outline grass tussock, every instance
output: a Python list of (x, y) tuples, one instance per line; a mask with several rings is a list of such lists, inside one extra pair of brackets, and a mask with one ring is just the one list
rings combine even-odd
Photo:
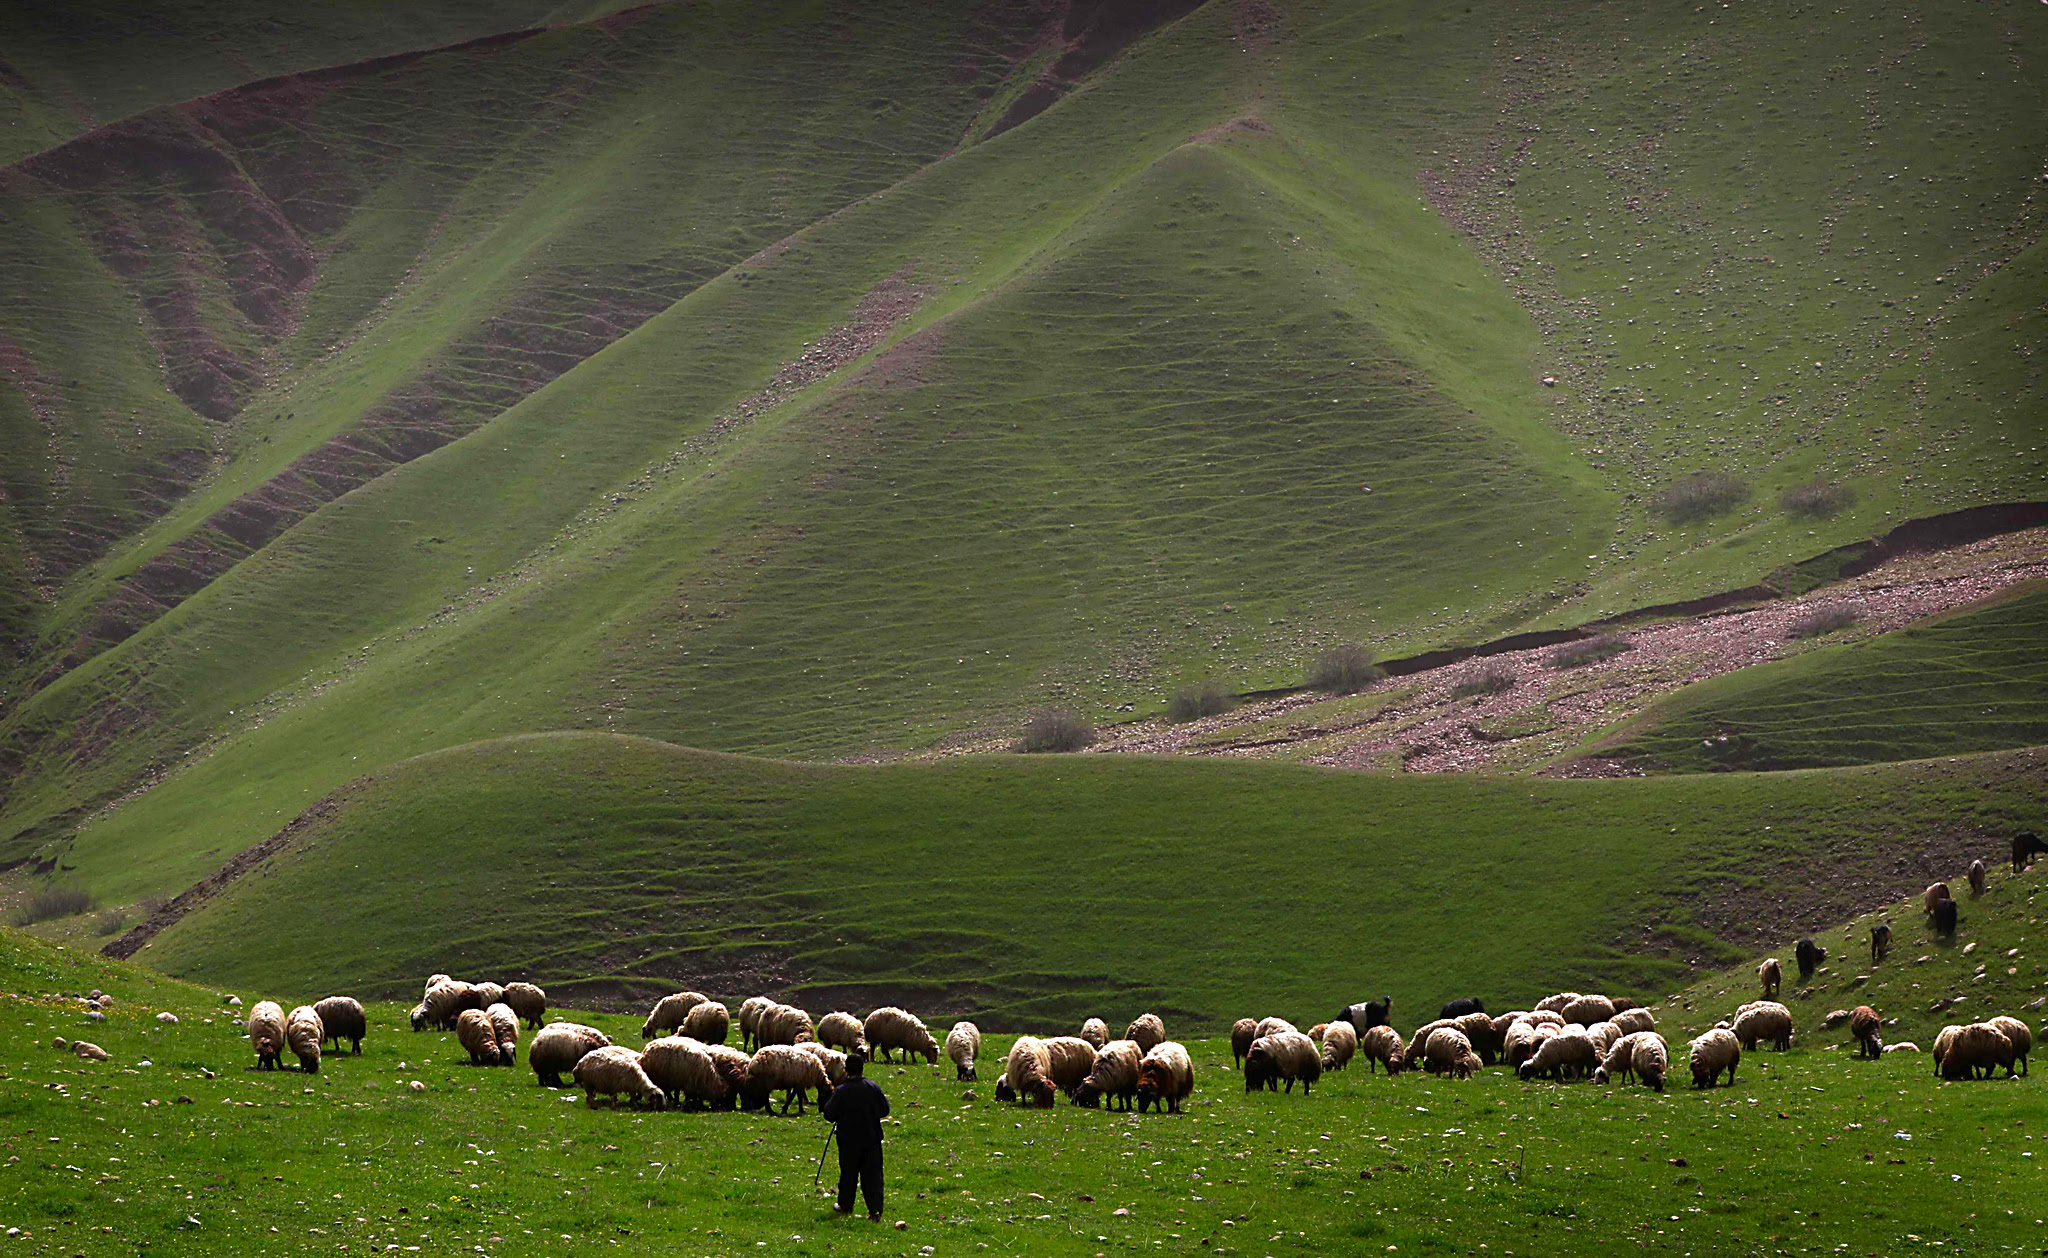
[(1788, 631), (1790, 637), (1797, 639), (1821, 637), (1854, 626), (1860, 619), (1860, 610), (1852, 604), (1836, 603), (1811, 610), (1792, 621)]
[(1452, 693), (1454, 698), (1462, 698), (1503, 693), (1514, 688), (1519, 679), (1517, 671), (1505, 661), (1495, 660), (1481, 665), (1468, 672), (1454, 687)]
[(1788, 514), (1808, 518), (1826, 518), (1837, 514), (1853, 505), (1857, 499), (1853, 488), (1839, 483), (1817, 479), (1810, 482), (1789, 488), (1780, 497), (1781, 508)]
[(1731, 474), (1717, 471), (1701, 471), (1689, 475), (1659, 493), (1654, 501), (1654, 510), (1672, 523), (1690, 523), (1725, 513), (1747, 500), (1751, 494), (1747, 482)]
[(1171, 723), (1179, 724), (1228, 712), (1237, 706), (1236, 697), (1213, 681), (1202, 681), (1182, 687), (1169, 702), (1166, 719)]
[(1616, 657), (1632, 649), (1632, 644), (1626, 637), (1616, 634), (1606, 634), (1560, 646), (1545, 656), (1545, 664), (1552, 669), (1571, 669), (1605, 661)]
[(1339, 694), (1355, 693), (1385, 675), (1378, 666), (1371, 652), (1361, 645), (1352, 643), (1338, 645), (1322, 651), (1311, 664), (1304, 678), (1307, 688)]
[(1034, 711), (1026, 721), (1016, 749), (1028, 753), (1062, 753), (1079, 751), (1093, 744), (1098, 739), (1094, 725), (1074, 709), (1062, 707), (1046, 707)]
[(92, 903), (90, 894), (80, 887), (49, 887), (35, 894), (15, 914), (15, 925), (25, 926), (75, 915), (88, 911)]

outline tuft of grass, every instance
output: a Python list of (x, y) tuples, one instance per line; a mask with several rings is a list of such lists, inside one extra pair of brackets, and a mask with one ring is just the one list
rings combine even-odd
[(1453, 687), (1452, 694), (1454, 698), (1460, 698), (1503, 693), (1514, 688), (1520, 678), (1517, 670), (1505, 660), (1491, 660), (1467, 671)]
[(1181, 687), (1169, 702), (1166, 719), (1171, 723), (1183, 723), (1228, 712), (1238, 706), (1236, 697), (1213, 681), (1204, 681)]
[(1617, 634), (1604, 634), (1595, 637), (1562, 645), (1551, 651), (1544, 659), (1546, 666), (1555, 669), (1568, 669), (1581, 667), (1614, 658), (1630, 650), (1633, 644), (1624, 636)]
[(117, 934), (128, 925), (129, 919), (127, 912), (120, 909), (109, 909), (102, 912), (95, 921), (93, 929), (95, 936), (106, 937)]
[(1094, 725), (1074, 709), (1063, 707), (1047, 707), (1036, 710), (1026, 719), (1016, 749), (1025, 753), (1066, 753), (1079, 751), (1095, 743), (1097, 735)]
[(1860, 621), (1860, 611), (1853, 603), (1839, 602), (1814, 609), (1794, 619), (1788, 627), (1789, 636), (1796, 639), (1806, 639), (1824, 636), (1853, 626)]
[(1319, 653), (1306, 672), (1305, 684), (1308, 688), (1339, 694), (1355, 693), (1384, 676), (1370, 651), (1357, 643), (1347, 643), (1328, 648)]
[(1841, 483), (1817, 479), (1788, 489), (1781, 495), (1780, 504), (1785, 513), (1806, 518), (1826, 518), (1837, 514), (1855, 504), (1856, 494), (1852, 488)]
[(1700, 471), (1687, 476), (1659, 493), (1652, 502), (1654, 511), (1674, 523), (1690, 523), (1725, 513), (1749, 499), (1750, 489), (1746, 481), (1729, 473), (1718, 471)]
[(35, 893), (15, 914), (15, 924), (25, 926), (72, 916), (86, 912), (91, 907), (92, 898), (89, 892), (80, 887), (49, 887)]

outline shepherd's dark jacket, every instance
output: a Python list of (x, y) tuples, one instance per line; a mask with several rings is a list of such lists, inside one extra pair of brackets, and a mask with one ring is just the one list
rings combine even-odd
[(879, 1147), (883, 1142), (882, 1120), (890, 1114), (889, 1101), (880, 1087), (869, 1079), (850, 1079), (834, 1090), (823, 1109), (823, 1117), (837, 1125), (839, 1139), (843, 1148)]

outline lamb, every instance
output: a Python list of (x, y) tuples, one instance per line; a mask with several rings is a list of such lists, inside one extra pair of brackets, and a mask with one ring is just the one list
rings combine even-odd
[(486, 981), (472, 985), (477, 1008), (487, 1010), (491, 1004), (502, 1003), (504, 995), (504, 987), (494, 982)]
[(1972, 898), (1981, 897), (1985, 891), (1987, 872), (1984, 862), (1980, 859), (1975, 859), (1968, 868), (1967, 876), (1971, 889)]
[(1163, 1022), (1156, 1014), (1148, 1012), (1135, 1019), (1127, 1028), (1125, 1038), (1132, 1040), (1140, 1046), (1141, 1052), (1148, 1052), (1167, 1038)]
[(528, 1046), (528, 1064), (535, 1071), (539, 1085), (551, 1088), (562, 1087), (560, 1074), (571, 1071), (586, 1053), (612, 1044), (605, 1033), (589, 1026), (566, 1021), (549, 1024), (535, 1034)]
[(1059, 1090), (1071, 1099), (1092, 1072), (1097, 1051), (1084, 1040), (1073, 1036), (1051, 1037), (1045, 1041), (1050, 1060), (1049, 1076)]
[(1731, 1030), (1718, 1027), (1705, 1032), (1689, 1043), (1689, 1060), (1695, 1088), (1712, 1088), (1718, 1085), (1720, 1074), (1725, 1070), (1731, 1087), (1735, 1079), (1735, 1072), (1741, 1058), (1742, 1046)]
[(1134, 1040), (1112, 1040), (1097, 1052), (1095, 1065), (1088, 1077), (1074, 1095), (1073, 1103), (1093, 1108), (1106, 1096), (1112, 1099), (1116, 1107), (1129, 1112), (1139, 1080), (1139, 1073), (1144, 1054)]
[(1777, 1002), (1759, 1001), (1744, 1006), (1739, 1010), (1731, 1028), (1745, 1051), (1755, 1051), (1759, 1042), (1768, 1041), (1780, 1051), (1789, 1050), (1794, 1034), (1794, 1024), (1789, 1009)]
[(1871, 958), (1873, 965), (1883, 962), (1888, 955), (1892, 933), (1889, 923), (1878, 923), (1870, 928), (1870, 942)]
[(2048, 851), (2048, 842), (2041, 839), (2036, 833), (2029, 831), (2016, 834), (2012, 842), (2012, 867), (2014, 875), (2023, 873), (2031, 863), (2034, 855)]
[(513, 982), (505, 986), (503, 1000), (524, 1022), (528, 1029), (540, 1029), (547, 1007), (545, 991), (535, 984), (524, 982)]
[(1054, 1103), (1058, 1088), (1053, 1081), (1050, 1050), (1043, 1040), (1030, 1036), (1019, 1036), (1007, 1057), (1004, 1078), (998, 1085), (997, 1096), (999, 1100), (1016, 1100), (1028, 1102), (1042, 1108), (1050, 1108)]
[(1471, 1013), (1485, 1012), (1483, 1000), (1471, 997), (1453, 999), (1440, 1007), (1439, 1019), (1456, 1019)]
[(1372, 1027), (1389, 1024), (1392, 997), (1384, 995), (1380, 1001), (1369, 1001), (1346, 1006), (1331, 1021), (1349, 1021), (1361, 1034)]
[(1267, 1017), (1259, 1021), (1256, 1025), (1254, 1038), (1262, 1038), (1285, 1031), (1295, 1031), (1299, 1030), (1290, 1021), (1279, 1017)]
[(796, 1007), (777, 1003), (761, 1012), (755, 1031), (756, 1046), (792, 1045), (815, 1037), (812, 1019), (806, 1011)]
[(317, 1073), (320, 1065), (321, 1045), (325, 1037), (325, 1031), (318, 1014), (312, 1006), (303, 1005), (294, 1008), (287, 1017), (285, 1027), (286, 1042), (299, 1060), (301, 1070), (310, 1073)]
[(1959, 920), (1958, 907), (1953, 899), (1939, 901), (1935, 906), (1932, 916), (1933, 927), (1937, 935), (1944, 937), (1952, 937), (1955, 933)]
[(1800, 981), (1803, 985), (1809, 980), (1813, 972), (1827, 957), (1826, 950), (1809, 937), (1798, 941), (1795, 947), (1795, 959), (1799, 972)]
[(664, 1036), (649, 1042), (639, 1054), (642, 1069), (662, 1091), (670, 1104), (696, 1108), (707, 1105), (717, 1108), (731, 1108), (736, 1089), (732, 1078), (718, 1070), (706, 1045), (684, 1036)]
[(1613, 1024), (1625, 1035), (1655, 1029), (1656, 1021), (1654, 1014), (1650, 1010), (1640, 1007), (1634, 1007), (1618, 1011), (1612, 1020)]
[(664, 996), (657, 1001), (644, 1022), (641, 1031), (643, 1041), (681, 1029), (690, 1010), (710, 998), (696, 991), (683, 991)]
[(1321, 1065), (1325, 1072), (1345, 1070), (1359, 1048), (1357, 1033), (1350, 1023), (1340, 1022), (1328, 1025), (1321, 1043)]
[(586, 1091), (586, 1106), (595, 1109), (599, 1093), (605, 1094), (615, 1108), (622, 1094), (634, 1108), (664, 1109), (666, 1100), (663, 1090), (651, 1080), (641, 1064), (639, 1051), (620, 1045), (605, 1045), (584, 1054), (571, 1069), (574, 1082)]
[(1100, 1017), (1090, 1017), (1084, 1021), (1078, 1036), (1099, 1051), (1109, 1041), (1109, 1031), (1106, 1023)]
[(1857, 1057), (1875, 1060), (1881, 1055), (1882, 1047), (1880, 1036), (1881, 1016), (1869, 1005), (1860, 1005), (1852, 1012), (1849, 1025), (1857, 1046)]
[(1448, 1074), (1460, 1079), (1470, 1078), (1480, 1067), (1480, 1061), (1467, 1036), (1455, 1027), (1446, 1025), (1432, 1032), (1424, 1047), (1424, 1066), (1431, 1073), (1441, 1075)]
[(1179, 1113), (1181, 1101), (1191, 1094), (1193, 1088), (1192, 1063), (1186, 1048), (1177, 1042), (1167, 1041), (1156, 1046), (1141, 1059), (1136, 1095), (1139, 1113), (1143, 1113), (1156, 1104), (1168, 1113)]
[(816, 1028), (816, 1036), (819, 1043), (850, 1053), (867, 1054), (868, 1047), (861, 1020), (846, 1012), (835, 1011), (820, 1019)]
[(1256, 1039), (1246, 1058), (1244, 1072), (1247, 1093), (1263, 1088), (1274, 1090), (1278, 1081), (1285, 1080), (1285, 1090), (1290, 1092), (1297, 1079), (1302, 1083), (1305, 1097), (1321, 1075), (1321, 1059), (1313, 1043), (1300, 1031), (1283, 1031)]
[(1923, 912), (1930, 916), (1935, 912), (1937, 904), (1944, 900), (1952, 900), (1952, 895), (1946, 882), (1937, 882), (1927, 887), (1923, 893)]
[(1782, 968), (1778, 959), (1773, 957), (1765, 960), (1758, 966), (1757, 971), (1761, 987), (1761, 999), (1776, 1000), (1779, 996), (1782, 974)]
[(1946, 1051), (1940, 1058), (1940, 1076), (1948, 1080), (1964, 1080), (1980, 1077), (1989, 1078), (1997, 1066), (2004, 1066), (2012, 1075), (2016, 1057), (2014, 1044), (1999, 1027), (1981, 1022), (1958, 1028)]
[(960, 1081), (974, 1081), (978, 1079), (977, 1060), (981, 1045), (981, 1035), (976, 1025), (969, 1021), (957, 1021), (949, 1031), (945, 1044), (946, 1057), (956, 1066), (956, 1078)]
[(500, 1064), (500, 1051), (495, 1029), (487, 1013), (476, 1010), (464, 1010), (457, 1016), (456, 1029), (458, 1041), (468, 1053), (471, 1065), (492, 1066)]
[(485, 1012), (497, 1044), (500, 1063), (506, 1066), (516, 1065), (520, 1019), (509, 1004), (502, 1001), (492, 1004)]
[(940, 1047), (921, 1019), (905, 1010), (894, 1007), (882, 1007), (871, 1012), (863, 1024), (864, 1034), (869, 1045), (880, 1053), (882, 1060), (891, 1060), (893, 1051), (924, 1056), (928, 1064), (936, 1064)]
[(742, 1037), (742, 1048), (752, 1048), (754, 1041), (760, 1015), (776, 1003), (769, 998), (764, 996), (754, 996), (746, 999), (741, 1005), (737, 1018)]
[(815, 1092), (821, 1106), (829, 1095), (830, 1085), (824, 1064), (809, 1052), (791, 1043), (771, 1043), (757, 1050), (749, 1062), (741, 1094), (741, 1107), (750, 1110), (765, 1110), (769, 1105), (772, 1092), (780, 1088), (784, 1094), (780, 1114), (786, 1115), (793, 1102), (800, 1116), (804, 1112), (808, 1093)]
[[(824, 1067), (829, 1087), (835, 1089), (847, 1080), (846, 1067), (848, 1056), (845, 1052), (828, 1047), (814, 1040), (809, 1040), (796, 1045), (799, 1050), (809, 1053)], [(822, 1106), (828, 1094), (821, 1091), (819, 1100)]]
[(259, 1059), (259, 1068), (266, 1070), (276, 1069), (286, 1045), (286, 1030), (285, 1011), (276, 1001), (264, 1000), (252, 1007), (246, 1022), (247, 1035)]
[(1518, 1068), (1518, 1076), (1525, 1080), (1546, 1077), (1559, 1081), (1590, 1077), (1601, 1064), (1600, 1056), (1592, 1039), (1582, 1031), (1566, 1030), (1543, 1040), (1537, 1047), (1535, 1053)]
[(1257, 1037), (1257, 1024), (1252, 1018), (1240, 1018), (1234, 1022), (1231, 1033), (1231, 1040), (1234, 1068), (1242, 1069), (1242, 1062), (1252, 1043)]
[(2033, 1040), (2031, 1031), (2022, 1020), (2005, 1015), (1989, 1018), (1986, 1023), (2002, 1031), (2012, 1044), (2014, 1052), (2014, 1063), (2008, 1065), (2009, 1073), (2016, 1065), (2018, 1075), (2028, 1074), (2028, 1060)]
[(1369, 1070), (1376, 1070), (1379, 1065), (1384, 1064), (1390, 1076), (1400, 1073), (1405, 1061), (1405, 1049), (1399, 1035), (1391, 1026), (1381, 1024), (1367, 1029), (1360, 1042), (1360, 1047), (1369, 1063)]
[(692, 1007), (685, 1016), (682, 1026), (683, 1035), (705, 1044), (724, 1043), (728, 1034), (730, 1022), (729, 1012), (723, 1003), (713, 1000), (706, 1000)]
[(340, 1041), (345, 1038), (351, 1040), (352, 1055), (361, 1055), (360, 1043), (366, 1035), (367, 1023), (365, 1012), (359, 1001), (348, 996), (330, 996), (315, 1003), (313, 1008), (323, 1024), (325, 1038), (334, 1041), (336, 1053), (340, 1052)]

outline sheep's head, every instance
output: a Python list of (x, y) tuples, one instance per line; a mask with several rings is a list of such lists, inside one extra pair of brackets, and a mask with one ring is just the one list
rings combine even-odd
[(1051, 1080), (1042, 1078), (1035, 1082), (1032, 1088), (1034, 1105), (1039, 1108), (1052, 1108), (1055, 1104), (1057, 1089)]
[(410, 1020), (411, 1028), (415, 1033), (424, 1030), (427, 1024), (428, 1018), (424, 1003), (413, 1008), (410, 1012)]
[[(1071, 1099), (1074, 1105), (1090, 1108), (1097, 1108), (1102, 1094), (1101, 1089), (1091, 1083), (1084, 1082), (1076, 1090)], [(1002, 1085), (998, 1084), (998, 1089), (1000, 1092)]]
[(1405, 1050), (1402, 1046), (1396, 1045), (1389, 1052), (1386, 1063), (1388, 1073), (1392, 1075), (1400, 1073), (1407, 1066)]
[(997, 1082), (995, 1089), (995, 1098), (1000, 1102), (1008, 1103), (1016, 1100), (1016, 1093), (1006, 1076)]

